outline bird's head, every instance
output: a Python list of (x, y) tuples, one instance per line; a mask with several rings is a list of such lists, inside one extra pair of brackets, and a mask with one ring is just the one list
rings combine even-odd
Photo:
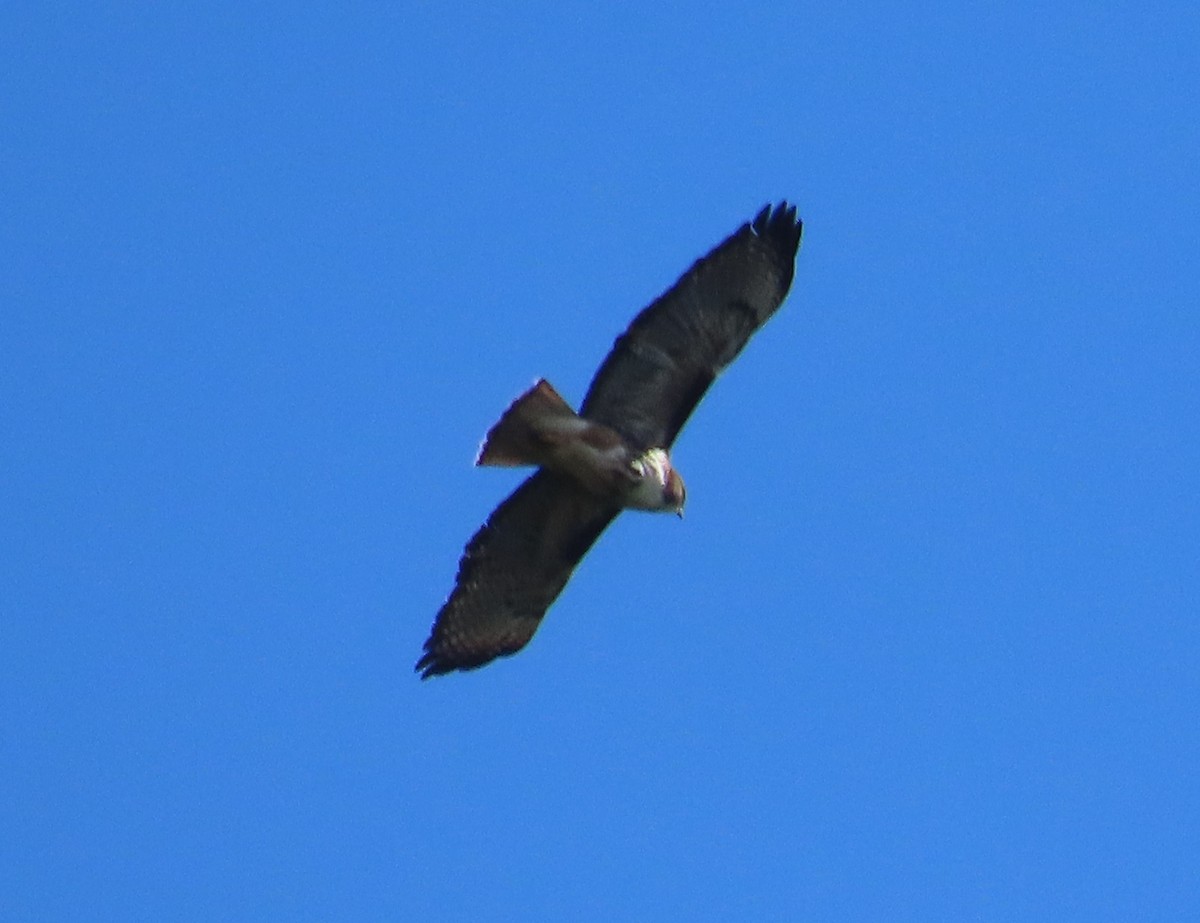
[(663, 501), (665, 509), (675, 512), (682, 520), (686, 498), (686, 488), (682, 478), (672, 466), (668, 471), (663, 490)]
[(630, 462), (630, 472), (634, 479), (633, 489), (626, 495), (625, 506), (650, 511), (673, 512), (682, 517), (686, 494), (683, 480), (671, 463), (666, 450), (659, 448), (651, 448)]

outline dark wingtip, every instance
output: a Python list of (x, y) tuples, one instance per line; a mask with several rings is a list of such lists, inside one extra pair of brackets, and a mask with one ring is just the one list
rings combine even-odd
[(803, 227), (803, 222), (796, 217), (797, 205), (789, 204), (787, 200), (781, 200), (778, 204), (773, 206), (769, 204), (763, 207), (753, 220), (752, 227), (757, 235), (766, 236), (794, 231), (798, 232)]
[(440, 651), (436, 640), (432, 636), (426, 643), (424, 653), (414, 666), (414, 671), (420, 674), (420, 680), (426, 680), (435, 676), (445, 675), (457, 671), (473, 671), (500, 657), (506, 657), (519, 650), (520, 646), (510, 650), (489, 650), (482, 652), (465, 651), (442, 645)]
[(445, 649), (439, 650), (434, 638), (432, 636), (425, 644), (423, 654), (414, 666), (414, 671), (420, 674), (420, 679), (424, 681), (435, 676), (445, 675), (458, 670), (470, 669), (476, 665), (470, 658), (464, 659)]
[(768, 204), (757, 214), (751, 225), (755, 234), (774, 245), (786, 258), (793, 260), (798, 250), (803, 230), (803, 221), (797, 217), (797, 208), (794, 204), (790, 205), (785, 199), (774, 206)]
[(436, 673), (436, 666), (432, 653), (426, 652), (416, 663), (413, 670), (419, 674), (422, 681), (426, 680)]
[(448, 674), (457, 668), (457, 664), (453, 663), (451, 658), (446, 657), (444, 651), (437, 651), (436, 630), (424, 644), (422, 655), (414, 666), (414, 671), (420, 674), (420, 680), (426, 680), (433, 676)]

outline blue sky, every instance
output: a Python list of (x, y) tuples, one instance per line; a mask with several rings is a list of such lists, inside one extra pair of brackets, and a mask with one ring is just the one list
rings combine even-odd
[[(0, 542), (0, 916), (11, 920), (434, 919), (1181, 920), (1200, 913), (1200, 624), (1200, 462), (1196, 248), (1200, 18), (1193, 3), (483, 4), (7, 4), (0, 16)], [(807, 228), (791, 298), (707, 397), (674, 449), (690, 490), (687, 520), (628, 513), (598, 543), (525, 652), (481, 671), (420, 683), (410, 671), (469, 537), (520, 475), (470, 467), (478, 441), (512, 397), (541, 375), (576, 403), (617, 332), (693, 261), (766, 203), (786, 197), (799, 203)]]

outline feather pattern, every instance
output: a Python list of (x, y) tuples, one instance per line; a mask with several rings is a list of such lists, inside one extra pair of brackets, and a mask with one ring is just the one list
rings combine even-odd
[(547, 609), (562, 591), (577, 564), (620, 510), (559, 475), (544, 469), (530, 476), (499, 506), (469, 542), (460, 561), (455, 589), (441, 610), (416, 668), (424, 678), (453, 670), (476, 668), (498, 657), (515, 653), (531, 639)]

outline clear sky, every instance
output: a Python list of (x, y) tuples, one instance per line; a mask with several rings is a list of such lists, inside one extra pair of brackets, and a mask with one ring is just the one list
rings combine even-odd
[[(1179, 920), (1200, 918), (1200, 286), (1198, 282), (1200, 15), (1194, 2), (638, 3), (341, 3), (5, 3), (0, 17), (0, 917), (6, 920)], [(767, 202), (797, 201), (807, 226), (791, 298), (702, 403), (674, 450), (690, 491), (687, 519), (628, 513), (600, 540), (525, 652), (480, 671), (420, 682), (411, 671), (466, 541), (521, 475), (470, 467), (479, 439), (511, 399), (541, 375), (576, 403), (618, 331), (695, 260)]]

